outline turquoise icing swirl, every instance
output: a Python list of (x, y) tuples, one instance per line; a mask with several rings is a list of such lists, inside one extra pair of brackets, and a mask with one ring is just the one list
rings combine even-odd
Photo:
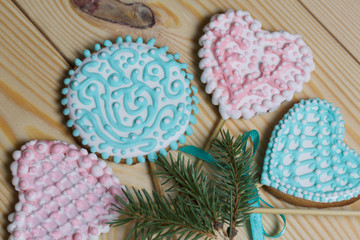
[(300, 104), (296, 104), (274, 129), (265, 157), (262, 176), (261, 180), (262, 184), (270, 186), (293, 196), (317, 202), (330, 203), (334, 201), (339, 201), (346, 200), (358, 196), (360, 192), (360, 159), (357, 153), (343, 142), (344, 134), (344, 122), (338, 108), (329, 103), (324, 100), (314, 99), (306, 100), (302, 100)]
[(68, 96), (60, 102), (68, 107), (64, 110), (64, 114), (70, 116), (67, 126), (75, 128), (72, 135), (81, 136), (83, 144), (89, 145), (91, 151), (100, 153), (104, 159), (114, 156), (114, 162), (120, 162), (122, 158), (128, 164), (132, 163), (132, 157), (138, 157), (138, 162), (144, 162), (143, 155), (148, 155), (149, 160), (154, 161), (157, 157), (155, 152), (159, 151), (164, 155), (168, 146), (172, 149), (177, 149), (177, 141), (181, 138), (181, 143), (185, 142), (184, 132), (191, 136), (192, 131), (189, 125), (195, 123), (196, 119), (191, 113), (197, 114), (199, 110), (196, 106), (198, 99), (189, 95), (194, 92), (198, 92), (196, 88), (190, 88), (189, 83), (192, 78), (192, 74), (186, 74), (183, 69), (187, 69), (187, 64), (177, 62), (179, 55), (166, 54), (167, 47), (159, 48), (153, 47), (154, 40), (150, 40), (146, 45), (139, 37), (134, 44), (128, 35), (124, 42), (119, 37), (114, 45), (108, 40), (104, 41), (105, 48), (101, 49), (98, 44), (94, 46), (98, 52), (91, 55), (88, 50), (83, 51), (86, 58), (82, 61), (78, 59), (74, 63), (79, 67), (70, 73), (71, 77), (64, 80), (68, 87), (63, 89), (62, 93)]

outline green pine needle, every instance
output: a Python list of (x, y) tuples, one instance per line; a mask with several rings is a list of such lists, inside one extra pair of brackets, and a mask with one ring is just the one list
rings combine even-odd
[(242, 135), (241, 135), (235, 139), (229, 132), (221, 131), (221, 139), (215, 139), (211, 145), (210, 152), (219, 163), (215, 173), (217, 177), (217, 185), (220, 187), (219, 194), (224, 203), (225, 214), (223, 214), (225, 223), (230, 224), (230, 232), (234, 229), (242, 224), (250, 218), (249, 212), (253, 209), (248, 203), (257, 198), (257, 193), (256, 184), (254, 180), (256, 175), (256, 170), (253, 164), (252, 149), (250, 148), (244, 151), (247, 139)]
[(127, 239), (134, 235), (136, 239), (171, 239), (174, 235), (178, 239), (198, 239), (202, 237), (206, 239), (215, 238), (215, 230), (221, 229), (224, 222), (230, 225), (227, 231), (230, 239), (233, 239), (236, 234), (236, 229), (249, 219), (251, 210), (250, 203), (257, 198), (257, 191), (254, 179), (257, 171), (253, 165), (252, 148), (245, 150), (247, 138), (242, 135), (236, 138), (232, 137), (229, 132), (221, 131), (221, 139), (214, 139), (211, 144), (210, 152), (218, 163), (214, 170), (215, 179), (209, 179), (204, 172), (189, 161), (187, 163), (179, 154), (176, 160), (171, 156), (167, 159), (160, 155), (157, 163), (163, 170), (156, 171), (155, 175), (166, 180), (162, 184), (170, 183), (167, 192), (176, 192), (178, 197), (172, 198), (168, 196), (160, 196), (157, 192), (153, 192), (152, 196), (145, 190), (125, 189), (124, 193), (129, 202), (125, 202), (121, 197), (116, 196), (119, 205), (114, 205), (114, 210), (120, 214), (119, 218), (109, 223), (115, 227), (126, 224), (133, 224), (133, 228)]
[(131, 235), (135, 235), (137, 239), (169, 239), (178, 234), (180, 235), (176, 239), (197, 239), (204, 236), (208, 239), (215, 236), (212, 226), (212, 222), (205, 218), (198, 208), (194, 206), (180, 196), (176, 200), (172, 199), (168, 196), (161, 197), (157, 192), (153, 192), (151, 197), (149, 193), (145, 190), (140, 191), (133, 188), (131, 193), (130, 189), (123, 190), (125, 197), (129, 200), (127, 202), (117, 195), (116, 200), (123, 206), (121, 207), (115, 205), (112, 210), (118, 212), (120, 217), (108, 223), (115, 227), (126, 224), (134, 224), (134, 227), (127, 239), (131, 238)]

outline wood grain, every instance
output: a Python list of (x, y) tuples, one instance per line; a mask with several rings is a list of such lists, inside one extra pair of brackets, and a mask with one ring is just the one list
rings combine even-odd
[[(34, 139), (60, 140), (75, 144), (76, 142), (64, 124), (59, 104), (60, 90), (67, 71), (71, 68), (60, 54), (21, 12), (15, 5), (8, 1), (0, 1), (0, 103), (0, 192), (0, 223), (3, 231), (0, 231), (0, 239), (7, 239), (8, 235), (5, 228), (8, 224), (7, 217), (14, 209), (14, 205), (18, 201), (16, 192), (11, 183), (9, 167), (12, 161), (12, 152), (20, 148), (22, 144)], [(151, 190), (153, 186), (149, 172), (145, 164), (140, 164), (133, 167), (123, 165), (121, 166), (109, 162), (108, 165), (112, 167), (115, 175), (119, 177), (121, 183)], [(122, 238), (127, 235), (128, 230), (123, 227), (111, 230), (110, 235)]]
[(349, 53), (355, 57), (360, 62), (360, 51), (359, 47), (360, 35), (360, 28), (359, 24), (360, 18), (359, 14), (360, 8), (360, 2), (355, 0), (348, 0), (326, 1), (323, 0), (319, 1), (304, 0), (300, 0), (301, 2), (318, 20), (339, 42), (344, 48), (348, 49)]
[[(114, 40), (118, 36), (129, 34), (134, 37), (141, 36), (145, 39), (156, 38), (158, 45), (168, 45), (171, 52), (179, 52), (181, 56), (180, 60), (188, 63), (190, 72), (194, 73), (195, 79), (192, 83), (199, 88), (200, 114), (192, 136), (187, 143), (204, 147), (219, 118), (217, 110), (211, 103), (209, 95), (205, 94), (204, 87), (199, 81), (200, 71), (198, 67), (198, 40), (202, 34), (201, 30), (213, 14), (222, 12), (229, 8), (247, 10), (256, 19), (260, 20), (266, 30), (284, 30), (302, 35), (305, 41), (313, 50), (316, 69), (311, 76), (311, 81), (304, 86), (303, 92), (296, 94), (292, 102), (282, 104), (277, 111), (248, 120), (228, 120), (225, 125), (235, 135), (248, 130), (255, 129), (259, 130), (262, 138), (256, 160), (261, 164), (272, 129), (293, 104), (303, 98), (317, 97), (326, 99), (339, 107), (346, 124), (345, 142), (360, 153), (360, 122), (360, 81), (358, 28), (356, 25), (358, 4), (334, 1), (260, 1), (174, 0), (161, 1), (155, 0), (142, 1), (154, 11), (156, 23), (153, 28), (141, 30), (102, 21), (77, 12), (69, 1), (28, 0), (15, 0), (13, 5), (9, 0), (0, 2), (0, 76), (0, 125), (0, 158), (2, 166), (0, 174), (0, 210), (2, 227), (7, 224), (6, 215), (12, 211), (17, 196), (10, 183), (10, 177), (7, 169), (11, 161), (10, 153), (23, 143), (33, 138), (59, 139), (69, 142), (75, 142), (66, 128), (59, 112), (59, 92), (62, 80), (73, 63), (74, 59), (81, 56), (83, 49), (93, 47), (96, 42), (102, 42), (106, 39)], [(360, 235), (360, 218), (352, 217), (287, 216), (288, 226), (286, 232), (280, 239), (358, 239)], [(153, 188), (146, 163), (134, 167), (120, 166), (109, 163), (123, 183), (140, 187)], [(277, 216), (263, 214), (264, 228), (269, 232), (275, 232), (282, 227)], [(275, 207), (282, 208), (299, 208), (278, 199), (263, 191), (262, 196)], [(121, 229), (115, 229), (101, 239), (124, 239), (126, 232)], [(360, 210), (360, 201), (349, 206), (335, 209)], [(236, 239), (248, 239), (246, 228), (241, 228)], [(6, 236), (3, 231), (0, 236)]]

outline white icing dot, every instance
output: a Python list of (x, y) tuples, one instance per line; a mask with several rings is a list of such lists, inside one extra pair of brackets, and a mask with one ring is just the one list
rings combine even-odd
[(98, 165), (96, 165), (92, 167), (91, 170), (91, 174), (96, 177), (99, 177), (103, 175), (103, 169)]
[(321, 173), (321, 170), (318, 169), (314, 172), (318, 175), (322, 174)]
[(141, 122), (139, 119), (135, 121), (136, 124), (140, 124)]
[(95, 87), (93, 86), (92, 85), (89, 89), (91, 90), (89, 91), (95, 91)]

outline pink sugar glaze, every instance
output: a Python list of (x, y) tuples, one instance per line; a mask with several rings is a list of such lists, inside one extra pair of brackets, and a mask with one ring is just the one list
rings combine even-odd
[(201, 78), (203, 82), (207, 84), (206, 89), (207, 93), (213, 93), (213, 104), (220, 104), (220, 112), (223, 119), (244, 117), (248, 119), (255, 115), (276, 109), (282, 101), (291, 99), (294, 93), (301, 91), (303, 82), (307, 82), (314, 67), (311, 50), (307, 47), (300, 37), (286, 32), (279, 32), (271, 33), (261, 30), (261, 24), (250, 16), (247, 12), (230, 10), (224, 14), (214, 16), (209, 24), (205, 29), (205, 33), (199, 42), (204, 47), (199, 51), (199, 55), (202, 59), (199, 67), (204, 70)]
[[(111, 204), (116, 203), (114, 193), (125, 199), (121, 189), (123, 187), (109, 169), (105, 169), (107, 165), (99, 161), (95, 155), (89, 155), (86, 151), (77, 149), (73, 146), (57, 141), (32, 141), (23, 146), (20, 151), (15, 151), (13, 155), (15, 161), (11, 165), (13, 176), (13, 182), (17, 191), (25, 196), (20, 198), (20, 208), (16, 208), (17, 212), (8, 216), (11, 221), (7, 229), (14, 239), (90, 239), (98, 239), (100, 234), (108, 231), (109, 227), (106, 222), (117, 217), (117, 213), (109, 211)], [(95, 166), (96, 170), (96, 176), (92, 176), (92, 170)]]

